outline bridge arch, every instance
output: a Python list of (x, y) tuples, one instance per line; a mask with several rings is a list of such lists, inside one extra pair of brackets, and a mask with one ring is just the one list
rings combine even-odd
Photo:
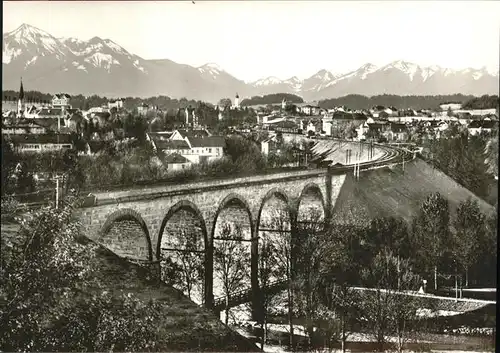
[(248, 217), (250, 225), (251, 233), (251, 237), (253, 237), (254, 227), (253, 218), (250, 207), (247, 201), (241, 196), (235, 193), (231, 193), (225, 197), (220, 203), (216, 212), (215, 212), (211, 234), (211, 239), (213, 240), (215, 236), (217, 222), (221, 212), (230, 207), (234, 206), (242, 208)]
[[(174, 286), (180, 286), (189, 297), (196, 302), (208, 304), (212, 301), (211, 290), (212, 276), (210, 264), (206, 264), (212, 261), (207, 250), (209, 246), (206, 224), (203, 216), (196, 204), (187, 200), (181, 200), (171, 207), (163, 218), (158, 235), (156, 256), (160, 263), (161, 278)], [(199, 267), (203, 265), (203, 270)]]
[[(306, 206), (309, 210), (314, 209), (321, 213), (321, 217), (323, 221), (326, 216), (325, 202), (322, 191), (319, 186), (315, 183), (309, 183), (304, 186), (298, 200), (297, 209), (297, 222), (303, 221), (306, 216), (307, 211)], [(309, 202), (309, 205), (305, 204)]]
[(198, 207), (190, 201), (186, 200), (183, 200), (178, 202), (170, 208), (165, 216), (162, 221), (158, 235), (156, 254), (158, 261), (161, 257), (161, 245), (164, 231), (166, 226), (168, 222), (177, 212), (181, 211), (185, 211), (191, 213), (196, 219), (200, 221), (201, 225), (201, 229), (203, 237), (204, 248), (206, 249), (208, 246), (208, 234), (207, 230), (206, 223), (202, 214)]
[(280, 188), (273, 188), (268, 191), (261, 201), (256, 221), (257, 230), (260, 225), (261, 218), (262, 216), (262, 212), (267, 202), (273, 198), (275, 198), (285, 203), (286, 205), (286, 210), (292, 220), (294, 211), (291, 204), (289, 199), (285, 191)]
[[(223, 285), (226, 271), (223, 259), (226, 259), (237, 254), (238, 258), (246, 258), (242, 269), (241, 266), (237, 271), (243, 279), (232, 285), (231, 294), (248, 285), (248, 279), (250, 279), (251, 292), (255, 297), (258, 289), (258, 283), (255, 282), (257, 278), (257, 265), (256, 240), (254, 235), (255, 229), (254, 221), (250, 207), (247, 201), (241, 195), (234, 193), (229, 193), (220, 203), (214, 217), (210, 240), (211, 244), (209, 251), (213, 256), (213, 294), (215, 298), (215, 306), (225, 296)], [(235, 228), (243, 238), (236, 240), (234, 238), (234, 232)], [(232, 272), (234, 276), (234, 267)]]
[[(151, 261), (153, 260), (153, 254), (151, 240), (148, 228), (142, 216), (136, 211), (130, 208), (126, 208), (115, 211), (108, 216), (100, 231), (98, 241), (107, 246), (120, 255), (145, 259)], [(121, 229), (115, 229), (115, 225), (121, 222), (125, 224)], [(144, 237), (142, 242), (136, 236), (139, 230)], [(134, 225), (139, 227), (139, 229), (135, 229)], [(121, 239), (126, 236), (129, 239)], [(109, 235), (110, 231), (114, 237)], [(123, 246), (128, 244), (128, 248)]]

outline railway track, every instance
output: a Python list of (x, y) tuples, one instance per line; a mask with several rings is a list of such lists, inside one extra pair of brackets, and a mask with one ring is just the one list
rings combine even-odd
[[(363, 171), (401, 164), (404, 162), (409, 162), (415, 158), (415, 154), (407, 150), (387, 145), (373, 143), (372, 145), (376, 148), (383, 151), (383, 155), (374, 160), (362, 162), (358, 163), (360, 172)], [(33, 209), (40, 208), (54, 203), (48, 200), (40, 201), (34, 201), (36, 202), (22, 203), (19, 205), (26, 209)], [(337, 165), (328, 167), (329, 170), (338, 173), (353, 171), (355, 164), (351, 164), (349, 165)], [(325, 153), (324, 151), (320, 156), (317, 156), (317, 160), (321, 161), (325, 159), (328, 154), (337, 150), (342, 147), (342, 143), (352, 143), (352, 141), (339, 141), (338, 145), (333, 144), (334, 149)], [(371, 144), (360, 142), (366, 146)], [(318, 170), (325, 169), (323, 168), (318, 168)]]

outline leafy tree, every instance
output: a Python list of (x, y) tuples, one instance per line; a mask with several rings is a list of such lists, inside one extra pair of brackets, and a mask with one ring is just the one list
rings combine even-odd
[(5, 140), (2, 134), (2, 143), (1, 147), (2, 151), (1, 159), (2, 171), (1, 169), (2, 180), (2, 184), (1, 193), (3, 197), (7, 193), (12, 191), (11, 178), (12, 175), (18, 162), (18, 159), (13, 150), (11, 143)]
[(248, 99), (244, 99), (241, 103), (242, 106), (260, 105), (275, 104), (280, 104), (284, 98), (288, 103), (303, 103), (304, 101), (302, 97), (293, 94), (281, 93), (277, 93), (275, 94), (270, 94), (262, 96), (255, 96)]
[(467, 287), (469, 283), (469, 268), (477, 261), (479, 246), (479, 241), (485, 237), (481, 233), (484, 232), (485, 218), (481, 212), (478, 205), (477, 200), (472, 201), (470, 198), (465, 201), (461, 202), (457, 209), (457, 216), (454, 225), (456, 231), (455, 236), (455, 254), (458, 258), (458, 262), (462, 265), (465, 271), (466, 285)]
[(399, 262), (402, 258), (407, 259), (410, 257), (410, 238), (406, 222), (402, 218), (387, 217), (385, 218), (377, 218), (373, 220), (367, 230), (365, 247), (368, 248), (369, 256), (370, 254), (372, 259), (375, 256), (381, 251), (391, 251), (396, 256)]
[(495, 136), (491, 137), (488, 141), (486, 145), (485, 151), (486, 157), (485, 161), (488, 167), (488, 171), (490, 174), (498, 176), (498, 168), (499, 148), (498, 150), (499, 142), (498, 131), (497, 129)]
[(232, 106), (232, 100), (229, 98), (221, 98), (218, 103), (218, 106), (224, 109), (228, 108)]
[(156, 324), (160, 318), (160, 303), (144, 302), (130, 294), (118, 296), (105, 292), (102, 281), (96, 274), (99, 270), (95, 256), (98, 246), (84, 241), (79, 231), (80, 225), (73, 218), (72, 211), (75, 205), (71, 199), (66, 199), (63, 207), (59, 209), (48, 208), (30, 212), (15, 236), (2, 237), (0, 277), (0, 351), (143, 351), (160, 349), (157, 345), (161, 338), (158, 334)]
[(494, 109), (498, 107), (500, 101), (498, 96), (496, 95), (484, 95), (480, 97), (475, 97), (468, 100), (462, 105), (462, 109)]
[(429, 267), (434, 266), (434, 289), (437, 290), (437, 283), (438, 265), (447, 250), (446, 244), (449, 244), (449, 208), (448, 201), (442, 197), (440, 193), (435, 193), (428, 196), (422, 205), (413, 223), (413, 239), (417, 254), (418, 264), (423, 267), (423, 270), (430, 274)]
[(222, 238), (219, 246), (214, 247), (214, 270), (221, 281), (224, 294), (226, 298), (225, 313), (225, 324), (228, 326), (229, 318), (231, 294), (241, 288), (244, 280), (247, 276), (245, 264), (248, 263), (248, 254), (242, 244), (242, 239), (243, 235), (241, 227), (237, 226), (232, 229), (230, 224), (225, 223), (222, 226), (221, 236)]

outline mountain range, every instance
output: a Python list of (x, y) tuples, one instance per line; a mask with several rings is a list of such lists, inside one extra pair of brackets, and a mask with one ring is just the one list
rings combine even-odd
[(222, 97), (233, 97), (237, 92), (242, 98), (273, 93), (292, 93), (301, 96), (307, 101), (334, 98), (350, 94), (359, 94), (369, 96), (381, 94), (414, 95), (429, 95), (462, 93), (475, 95), (499, 94), (498, 71), (492, 72), (485, 68), (453, 70), (436, 66), (425, 67), (399, 60), (380, 67), (368, 63), (349, 73), (335, 74), (323, 69), (307, 79), (300, 79), (295, 76), (284, 80), (274, 77), (268, 77), (252, 82), (245, 82), (231, 75), (214, 63), (209, 63), (199, 67), (176, 63), (168, 59), (156, 60), (147, 60), (128, 51), (110, 39), (95, 37), (87, 41), (74, 38), (57, 38), (44, 31), (24, 23), (16, 29), (3, 35), (2, 84), (4, 89), (18, 89), (21, 76), (26, 90), (48, 92), (66, 92), (71, 94), (98, 95), (111, 97), (126, 96), (143, 97), (165, 95), (175, 98), (187, 97), (216, 103)]

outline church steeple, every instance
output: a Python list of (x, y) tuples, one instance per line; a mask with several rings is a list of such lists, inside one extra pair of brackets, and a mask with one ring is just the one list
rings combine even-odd
[(237, 92), (234, 100), (234, 107), (235, 109), (239, 109), (239, 96)]
[(19, 118), (23, 114), (24, 108), (24, 92), (22, 80), (22, 78), (21, 76), (20, 89), (18, 99), (17, 115)]
[(21, 102), (24, 98), (24, 92), (22, 80), (22, 76), (21, 78), (20, 85), (19, 99)]

